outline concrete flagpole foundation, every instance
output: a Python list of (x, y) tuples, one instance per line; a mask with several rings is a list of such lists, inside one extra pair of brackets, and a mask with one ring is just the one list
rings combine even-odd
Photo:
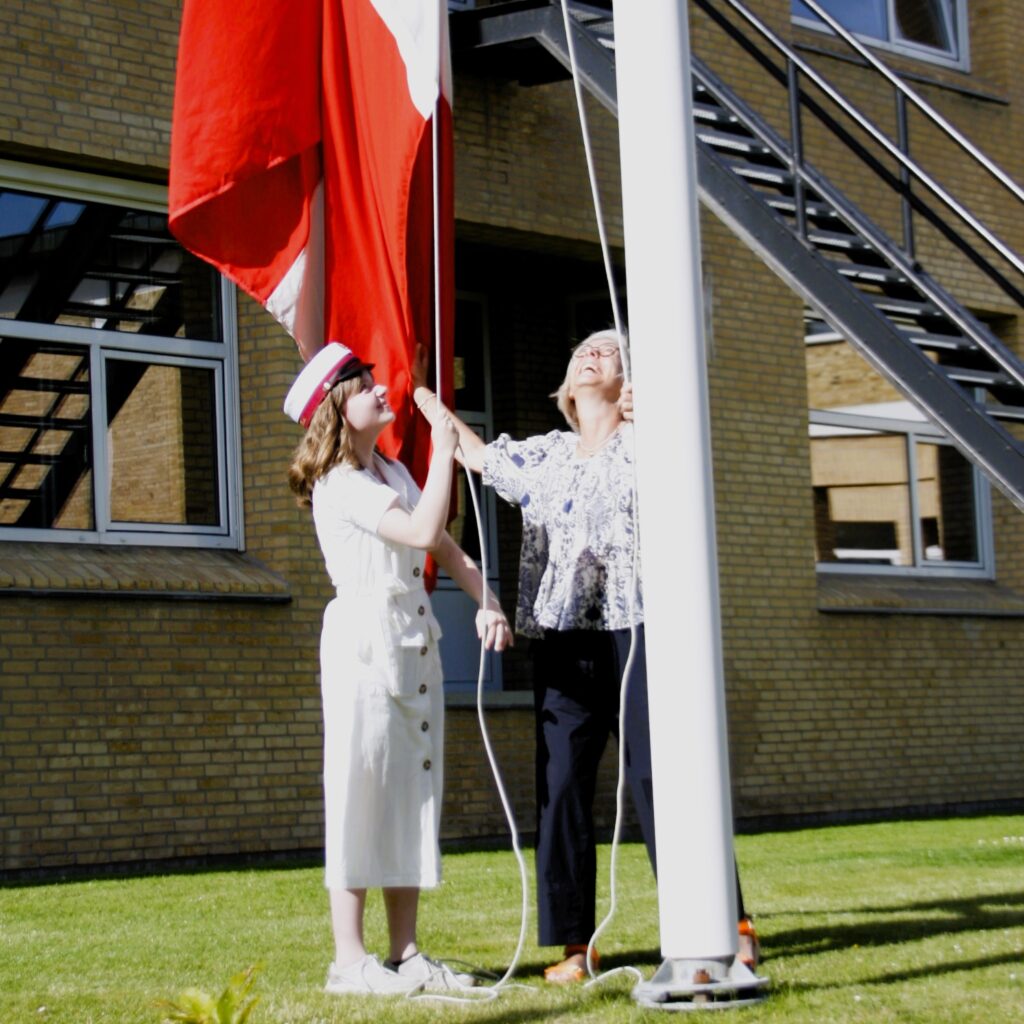
[(654, 786), (661, 946), (665, 961), (651, 979), (636, 986), (633, 997), (643, 1005), (678, 1010), (740, 1006), (760, 1000), (765, 983), (737, 959), (737, 912), (717, 570), (699, 230), (686, 0), (628, 0), (615, 5), (615, 43), (632, 373), (636, 401), (635, 428)]

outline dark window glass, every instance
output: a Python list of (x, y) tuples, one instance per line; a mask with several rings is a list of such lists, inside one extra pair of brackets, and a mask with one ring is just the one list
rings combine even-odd
[(897, 28), (900, 36), (909, 41), (943, 50), (953, 50), (953, 44), (943, 5), (937, 0), (894, 0)]
[(219, 276), (207, 265), (182, 249), (168, 232), (166, 216), (102, 203), (83, 203), (6, 189), (0, 191), (0, 318), (171, 337), (222, 341), (219, 301)]
[(461, 412), (472, 411), (482, 413), (486, 410), (484, 350), (485, 342), (484, 305), (477, 301), (457, 299), (454, 338), (454, 372), (455, 406)]
[(918, 442), (916, 446), (919, 509), (922, 537), (922, 558), (928, 562), (976, 562), (979, 558), (976, 527), (977, 512), (975, 503), (973, 470), (969, 462), (952, 446)]

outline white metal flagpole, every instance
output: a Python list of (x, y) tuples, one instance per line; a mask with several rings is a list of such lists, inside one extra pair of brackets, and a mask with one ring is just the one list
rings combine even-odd
[(737, 960), (737, 915), (718, 589), (698, 211), (686, 0), (628, 0), (615, 6), (615, 48), (636, 439), (641, 548), (653, 766), (661, 943), (665, 962), (652, 979), (636, 987), (635, 998), (652, 1005), (687, 996), (707, 1000), (717, 985), (736, 990), (738, 979), (756, 987), (761, 981)]

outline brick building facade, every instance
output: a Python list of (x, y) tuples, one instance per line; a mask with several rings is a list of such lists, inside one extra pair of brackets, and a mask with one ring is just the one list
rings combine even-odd
[[(308, 514), (295, 508), (283, 476), (298, 435), (279, 407), (299, 364), (292, 340), (249, 298), (225, 291), (228, 308), (185, 294), (188, 280), (205, 296), (201, 270), (175, 268), (183, 313), (141, 355), (71, 294), (58, 320), (21, 316), (31, 267), (2, 195), (21, 196), (17, 212), (45, 199), (53, 231), (64, 225), (53, 202), (111, 204), (158, 217), (165, 183), (180, 4), (169, 0), (81, 5), (11, 1), (0, 12), (0, 244), (3, 256), (0, 413), (15, 413), (10, 351), (38, 356), (46, 345), (97, 349), (72, 392), (106, 404), (107, 446), (88, 477), (109, 485), (93, 510), (19, 526), (28, 485), (0, 496), (0, 873), (317, 849), (322, 836), (317, 648), (322, 609), (330, 594)], [(980, 556), (969, 570), (843, 571), (826, 554), (814, 496), (828, 470), (812, 451), (808, 410), (838, 388), (861, 405), (888, 399), (887, 385), (847, 348), (805, 345), (805, 306), (723, 223), (705, 213), (702, 238), (709, 314), (709, 364), (724, 648), (735, 812), (745, 824), (1019, 805), (1024, 797), (1024, 697), (1018, 673), (1024, 657), (1024, 518), (1002, 494), (979, 483)], [(456, 208), (462, 402), (484, 431), (519, 436), (560, 426), (549, 392), (562, 380), (570, 339), (610, 319), (572, 91), (565, 80), (529, 85), (462, 65), (456, 53)], [(960, 29), (970, 63), (923, 61), (896, 51), (885, 58), (1019, 180), (1024, 84), (1014, 64), (1024, 33), (1012, 0), (972, 0)], [(471, 691), (453, 678), (447, 708), (448, 749), (443, 834), (450, 841), (499, 839), (506, 831), (483, 754)], [(522, 642), (503, 662), (486, 694), (488, 722), (521, 827), (533, 828), (529, 644)], [(792, 19), (789, 0), (751, 0), (749, 6), (888, 129), (892, 98), (828, 36)], [(918, 247), (934, 273), (1021, 354), (1016, 310), (933, 230), (922, 230)], [(1010, 220), (1002, 193), (969, 170), (938, 136), (914, 122), (914, 153), (1018, 248), (1024, 248), (1024, 222)], [(785, 101), (724, 44), (704, 13), (693, 8), (693, 49), (776, 124), (786, 123)], [(587, 101), (609, 231), (622, 256), (616, 121)], [(852, 167), (809, 128), (807, 150), (885, 229), (898, 231), (899, 206), (869, 190)], [(506, 611), (514, 609), (519, 512), (495, 503), (494, 574)], [(212, 381), (220, 397), (211, 445), (158, 425), (188, 422), (197, 379)], [(108, 275), (123, 318), (156, 335), (159, 305), (128, 301), (114, 273)], [(111, 364), (144, 359), (172, 377), (123, 382)], [(610, 826), (614, 763), (609, 755), (600, 799), (602, 824)], [(2, 420), (0, 449), (18, 445), (15, 421)], [(120, 222), (103, 237), (136, 238)], [(877, 454), (872, 486), (885, 483)], [(168, 505), (174, 529), (159, 533)], [(147, 467), (162, 467), (144, 491)], [(450, 629), (445, 658), (457, 657)]]

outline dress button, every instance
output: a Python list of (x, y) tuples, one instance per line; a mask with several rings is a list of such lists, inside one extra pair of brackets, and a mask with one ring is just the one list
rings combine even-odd
[(423, 616), (425, 613), (425, 607), (421, 605), (421, 606), (418, 607), (417, 611), (418, 615)]
[(421, 574), (421, 570), (418, 566), (413, 568), (412, 575), (415, 577), (419, 577)]
[(421, 731), (424, 732), (428, 731), (429, 727), (429, 723), (426, 721), (421, 722)]
[(428, 647), (426, 646), (422, 646), (419, 652), (421, 656), (425, 656), (428, 652)]
[(430, 770), (432, 763), (430, 759), (426, 759), (423, 763), (424, 770)]
[(424, 683), (419, 686), (419, 694), (425, 694), (428, 688), (426, 683)]

